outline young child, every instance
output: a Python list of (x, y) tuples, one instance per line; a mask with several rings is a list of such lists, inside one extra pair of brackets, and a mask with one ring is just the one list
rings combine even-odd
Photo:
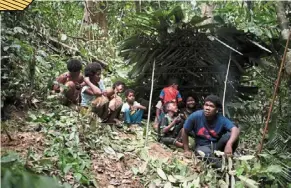
[(122, 107), (121, 112), (124, 113), (124, 117), (125, 123), (129, 125), (134, 124), (140, 124), (143, 116), (144, 110), (146, 110), (146, 107), (141, 105), (136, 101), (135, 100), (135, 94), (134, 90), (130, 89), (129, 89), (125, 91), (126, 103), (124, 103)]
[[(68, 72), (62, 74), (57, 78), (56, 79), (57, 84), (54, 84), (53, 88), (54, 92), (58, 93), (62, 93), (64, 97), (62, 100), (63, 100), (64, 104), (78, 104), (80, 101), (80, 92), (83, 85), (83, 83), (82, 85), (84, 79), (80, 72), (82, 68), (82, 64), (81, 61), (74, 59), (68, 61), (67, 66)], [(67, 87), (67, 89), (64, 89), (60, 86), (63, 85)]]
[(160, 141), (166, 145), (174, 145), (177, 147), (183, 147), (183, 144), (181, 140), (181, 129), (183, 128), (183, 124), (181, 119), (178, 115), (177, 117), (176, 115), (178, 111), (178, 108), (175, 102), (167, 102), (164, 106), (164, 112), (166, 113), (159, 127), (158, 132), (160, 137)]
[(164, 88), (163, 89), (160, 94), (160, 96), (159, 96), (162, 102), (162, 104), (164, 104), (168, 102), (173, 102), (177, 104), (182, 101), (182, 98), (180, 92), (178, 90), (178, 80), (174, 78), (169, 80), (169, 86)]

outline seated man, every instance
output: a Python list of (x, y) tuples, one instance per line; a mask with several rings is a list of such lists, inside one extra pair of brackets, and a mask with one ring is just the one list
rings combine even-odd
[[(197, 111), (191, 114), (184, 124), (183, 135), (183, 143), (186, 156), (190, 156), (188, 137), (189, 133), (193, 131), (195, 135), (195, 143), (196, 145), (194, 149), (196, 152), (201, 151), (205, 154), (205, 158), (210, 157), (213, 155), (214, 150), (218, 150), (223, 151), (227, 155), (231, 155), (234, 151), (238, 145), (239, 129), (227, 118), (218, 113), (218, 109), (221, 108), (221, 103), (219, 97), (214, 95), (210, 95), (205, 98), (204, 106), (202, 110)], [(220, 162), (214, 159), (216, 158), (212, 158), (208, 161), (214, 163), (214, 167), (220, 167)]]
[[(62, 93), (64, 98), (62, 98), (62, 102), (67, 105), (72, 104), (78, 104), (80, 101), (80, 93), (82, 86), (83, 81), (83, 77), (80, 73), (80, 72), (82, 68), (82, 63), (78, 60), (73, 59), (68, 61), (67, 66), (68, 72), (62, 74), (56, 79), (57, 83), (53, 85), (53, 90), (57, 93)], [(63, 84), (66, 88), (62, 87)]]
[(161, 136), (160, 141), (166, 145), (174, 145), (178, 147), (183, 147), (183, 143), (181, 141), (181, 135), (180, 135), (182, 127), (183, 127), (183, 122), (179, 115), (177, 117), (178, 108), (175, 102), (167, 102), (164, 106), (164, 112), (166, 113), (164, 117), (163, 117), (159, 127), (158, 130), (159, 135)]
[(123, 104), (121, 111), (123, 113), (124, 117), (125, 123), (129, 125), (136, 124), (140, 125), (143, 115), (145, 109), (146, 111), (146, 107), (141, 105), (136, 101), (135, 100), (135, 94), (134, 90), (130, 89), (129, 89), (125, 91), (126, 103)]
[[(122, 103), (122, 99), (119, 95), (119, 94), (124, 92), (125, 84), (124, 82), (120, 81), (116, 81), (113, 85), (113, 87), (112, 88), (108, 88), (103, 92), (103, 96), (107, 98), (109, 102), (108, 103), (107, 116), (103, 122), (108, 123), (116, 123), (114, 124), (120, 125), (121, 123), (119, 119), (119, 116), (123, 102)], [(92, 105), (97, 105), (99, 99), (97, 97), (92, 103)]]

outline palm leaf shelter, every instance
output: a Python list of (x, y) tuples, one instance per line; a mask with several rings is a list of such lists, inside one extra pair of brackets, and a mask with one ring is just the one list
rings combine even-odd
[(236, 96), (247, 100), (249, 94), (255, 94), (259, 88), (251, 86), (244, 86), (240, 81), (242, 76), (248, 68), (259, 63), (261, 58), (270, 55), (271, 52), (265, 47), (266, 45), (252, 34), (241, 31), (233, 27), (220, 23), (213, 23), (203, 24), (207, 17), (202, 17), (194, 16), (185, 23), (185, 15), (180, 7), (176, 7), (172, 11), (168, 12), (162, 10), (149, 14), (143, 13), (138, 15), (135, 22), (130, 24), (138, 30), (138, 34), (129, 38), (123, 42), (121, 46), (122, 52), (121, 54), (125, 59), (126, 64), (133, 65), (133, 69), (128, 76), (136, 81), (131, 87), (135, 89), (137, 97), (149, 100), (150, 96), (152, 70), (154, 61), (155, 63), (154, 84), (152, 105), (155, 105), (159, 98), (159, 94), (163, 87), (167, 86), (167, 80), (174, 77), (179, 80), (179, 90), (184, 98), (190, 95), (195, 95), (199, 100), (210, 94), (223, 95), (225, 76), (227, 71), (228, 63), (230, 63), (227, 85), (226, 102), (228, 102)]

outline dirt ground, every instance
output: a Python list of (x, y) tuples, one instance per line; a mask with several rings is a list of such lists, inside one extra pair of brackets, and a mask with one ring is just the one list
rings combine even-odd
[(13, 140), (11, 142), (9, 139), (7, 135), (2, 133), (1, 136), (1, 155), (7, 151), (14, 151), (18, 153), (20, 153), (21, 157), (26, 157), (30, 147), (32, 149), (36, 152), (42, 152), (44, 149), (43, 144), (44, 138), (43, 134), (36, 132), (18, 132), (16, 133), (11, 134), (11, 136)]

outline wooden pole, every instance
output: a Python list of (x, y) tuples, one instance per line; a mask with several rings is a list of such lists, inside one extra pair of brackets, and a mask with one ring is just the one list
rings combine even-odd
[(223, 116), (225, 116), (225, 99), (227, 86), (228, 78), (229, 71), (231, 60), (231, 52), (230, 52), (228, 65), (225, 79), (224, 84), (223, 101), (222, 99)]
[(153, 66), (152, 75), (151, 84), (150, 99), (148, 109), (148, 116), (147, 121), (146, 134), (145, 147), (147, 146), (148, 138), (149, 127), (150, 119), (151, 110), (152, 96), (153, 91), (154, 79), (155, 64), (155, 60), (154, 59)]
[(257, 155), (261, 153), (263, 146), (263, 144), (267, 129), (268, 129), (268, 126), (271, 114), (278, 90), (280, 83), (281, 76), (282, 72), (285, 62), (288, 49), (290, 39), (291, 35), (291, 33), (289, 30), (289, 35), (287, 40), (283, 57), (281, 63), (275, 87), (273, 94), (272, 100), (270, 105), (266, 122), (263, 134), (259, 147), (257, 154)]

